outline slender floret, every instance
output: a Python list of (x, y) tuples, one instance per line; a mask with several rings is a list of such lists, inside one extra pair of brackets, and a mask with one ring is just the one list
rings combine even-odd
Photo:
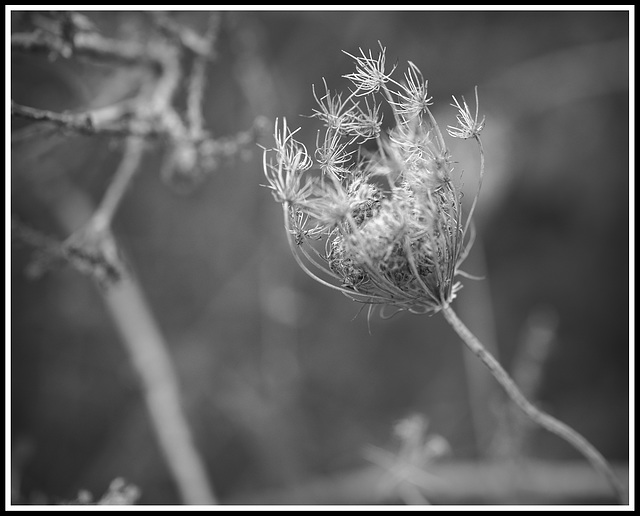
[(275, 199), (279, 202), (296, 204), (301, 202), (312, 193), (313, 181), (304, 178), (303, 173), (314, 164), (308, 153), (306, 147), (301, 143), (295, 140), (293, 136), (299, 129), (292, 132), (288, 128), (286, 122), (283, 118), (282, 129), (278, 127), (278, 119), (276, 119), (274, 135), (276, 144), (271, 153), (265, 152), (263, 156), (263, 169), (268, 182), (267, 187), (271, 189)]
[(386, 47), (385, 49), (379, 41), (380, 51), (378, 57), (374, 58), (370, 50), (368, 57), (361, 48), (360, 50), (360, 56), (354, 56), (344, 50), (344, 53), (353, 58), (356, 64), (356, 72), (349, 74), (343, 76), (350, 79), (356, 87), (355, 96), (365, 96), (379, 91), (390, 79), (395, 67), (389, 73), (385, 73), (385, 59)]
[(448, 133), (453, 137), (467, 139), (474, 137), (477, 137), (484, 127), (485, 123), (485, 118), (483, 117), (481, 121), (478, 121), (478, 110), (479, 108), (477, 87), (475, 88), (476, 106), (475, 115), (471, 115), (470, 110), (463, 96), (462, 98), (463, 106), (461, 106), (457, 99), (453, 96), (454, 103), (450, 105), (457, 108), (459, 112), (457, 117), (458, 125), (456, 126), (448, 126)]
[(403, 117), (404, 120), (410, 120), (426, 112), (428, 106), (432, 105), (432, 97), (428, 97), (427, 82), (423, 78), (422, 74), (414, 63), (408, 62), (409, 68), (405, 75), (405, 80), (404, 84), (397, 84), (400, 88), (397, 93), (397, 100), (392, 102), (396, 112)]
[(313, 117), (319, 118), (327, 127), (336, 132), (340, 132), (344, 134), (348, 133), (351, 125), (356, 116), (357, 104), (351, 102), (352, 95), (345, 100), (342, 99), (342, 94), (331, 95), (325, 79), (323, 77), (323, 84), (326, 92), (319, 99), (314, 86), (312, 86), (313, 95), (319, 108), (313, 110)]

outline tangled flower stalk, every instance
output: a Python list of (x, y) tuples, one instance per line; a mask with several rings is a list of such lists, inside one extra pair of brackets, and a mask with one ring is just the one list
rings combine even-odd
[[(383, 318), (401, 311), (422, 314), (442, 313), (467, 346), (488, 368), (510, 397), (533, 421), (571, 443), (601, 472), (624, 502), (625, 491), (605, 459), (590, 443), (571, 428), (533, 406), (524, 396), (504, 369), (458, 318), (450, 305), (462, 285), (455, 278), (466, 275), (461, 267), (471, 248), (474, 237), (472, 219), (484, 173), (484, 151), (480, 136), (485, 121), (479, 118), (477, 87), (473, 112), (463, 97), (461, 102), (454, 97), (452, 106), (457, 109), (457, 125), (446, 128), (450, 137), (474, 140), (478, 144), (480, 158), (478, 187), (468, 214), (463, 216), (461, 191), (454, 181), (454, 167), (441, 130), (430, 109), (432, 98), (428, 95), (427, 82), (416, 65), (410, 62), (400, 82), (393, 77), (396, 67), (386, 71), (384, 47), (380, 44), (380, 53), (347, 54), (355, 61), (355, 72), (345, 75), (354, 86), (347, 95), (331, 92), (323, 79), (323, 90), (313, 92), (318, 106), (311, 116), (323, 122), (324, 130), (318, 132), (313, 158), (284, 120), (275, 122), (275, 146), (264, 151), (263, 166), (269, 189), (283, 208), (285, 228), (292, 253), (299, 266), (315, 280), (368, 307), (368, 317), (377, 308)], [(389, 131), (381, 130), (384, 113), (392, 113), (394, 125)]]

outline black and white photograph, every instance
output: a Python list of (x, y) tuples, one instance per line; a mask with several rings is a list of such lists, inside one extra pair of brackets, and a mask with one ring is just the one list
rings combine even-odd
[(13, 6), (5, 6), (6, 89), (5, 270), (5, 510), (196, 510), (200, 511), (367, 510), (635, 510), (634, 80), (635, 6), (374, 6), (214, 6)]

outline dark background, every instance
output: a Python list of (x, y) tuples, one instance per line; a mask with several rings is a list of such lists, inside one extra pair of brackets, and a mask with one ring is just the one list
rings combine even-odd
[[(533, 320), (549, 321), (554, 331), (535, 402), (583, 434), (611, 461), (629, 460), (629, 12), (225, 12), (204, 106), (206, 126), (217, 137), (247, 129), (258, 115), (287, 118), (291, 127), (304, 126), (299, 137), (312, 148), (317, 124), (304, 117), (315, 107), (310, 86), (325, 77), (331, 89), (347, 88), (342, 75), (353, 71), (349, 53), (386, 46), (388, 64), (414, 62), (428, 79), (436, 117), (443, 127), (456, 121), (451, 94), (472, 100), (474, 85), (479, 87), (481, 113), (485, 115), (486, 177), (476, 215), (478, 241), (465, 270), (487, 277), (481, 282), (466, 279), (455, 306), (459, 314), (509, 370)], [(452, 447), (450, 458), (479, 459), (495, 454), (499, 406), (492, 378), (478, 367), (443, 318), (402, 314), (390, 320), (368, 319), (352, 301), (314, 282), (298, 270), (286, 244), (280, 208), (262, 185), (261, 152), (258, 146), (252, 155), (212, 171), (206, 182), (189, 195), (176, 193), (160, 179), (162, 148), (149, 153), (116, 218), (114, 230), (140, 280), (174, 357), (188, 416), (217, 493), (223, 499), (362, 466), (364, 446), (392, 447), (391, 428), (397, 420), (415, 412), (427, 416), (430, 432), (444, 436)], [(80, 488), (99, 494), (119, 475), (142, 488), (141, 503), (178, 503), (177, 493), (159, 453), (130, 362), (93, 283), (72, 270), (62, 269), (33, 282), (23, 272), (32, 254), (16, 244), (11, 248), (11, 438), (23, 500), (53, 502), (75, 497)], [(67, 236), (51, 214), (52, 199), (63, 203), (68, 189), (80, 190), (97, 203), (122, 155), (118, 140), (57, 132), (12, 145), (11, 206), (21, 219), (50, 235)], [(107, 105), (128, 83), (114, 67), (16, 54), (11, 61), (11, 97), (22, 104), (59, 111)], [(85, 13), (107, 36), (143, 38), (150, 19), (143, 12)], [(529, 436), (525, 453), (542, 459), (582, 459), (567, 443), (537, 428)], [(477, 180), (477, 151), (472, 143), (448, 140), (470, 199)], [(203, 13), (174, 13), (177, 20), (202, 31)], [(273, 139), (267, 134), (260, 143), (269, 148)]]

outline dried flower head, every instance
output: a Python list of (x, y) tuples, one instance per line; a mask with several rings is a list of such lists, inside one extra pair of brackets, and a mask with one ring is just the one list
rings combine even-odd
[[(427, 91), (427, 84), (417, 66), (409, 61), (403, 82), (397, 82), (385, 68), (385, 48), (381, 45), (378, 57), (360, 50), (360, 56), (353, 56), (356, 72), (345, 75), (357, 87), (346, 96), (330, 92), (324, 79), (324, 95), (318, 96), (314, 87), (313, 94), (319, 107), (311, 114), (325, 125), (316, 140), (315, 162), (284, 121), (280, 130), (276, 121), (275, 147), (264, 151), (264, 172), (275, 199), (283, 205), (286, 230), (295, 259), (304, 271), (319, 282), (369, 306), (391, 307), (416, 313), (435, 313), (450, 303), (461, 286), (455, 279), (472, 243), (469, 234), (470, 215), (463, 223), (461, 192), (452, 179), (453, 163), (440, 129), (429, 108), (433, 102)], [(460, 137), (476, 137), (481, 151), (481, 177), (484, 169), (483, 152), (478, 135), (484, 123), (473, 117), (463, 98), (463, 106), (457, 103), (459, 128), (449, 128), (449, 135)], [(382, 112), (391, 110), (396, 125), (388, 131), (382, 132)]]

